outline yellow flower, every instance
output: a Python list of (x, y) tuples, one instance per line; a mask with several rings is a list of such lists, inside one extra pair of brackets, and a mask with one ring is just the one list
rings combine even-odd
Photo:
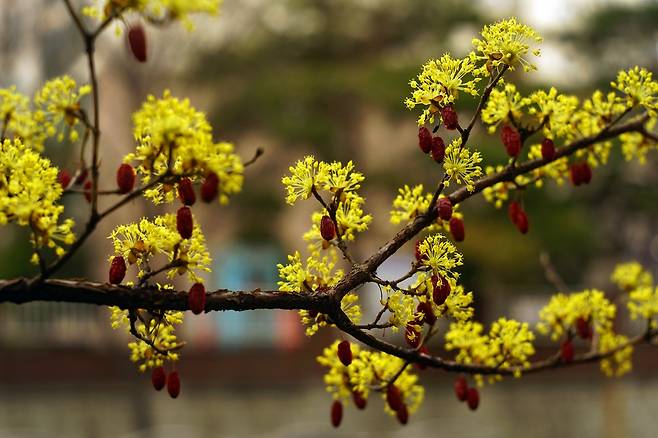
[[(525, 57), (530, 49), (530, 43), (541, 43), (542, 39), (533, 29), (526, 25), (520, 23), (514, 18), (510, 18), (495, 23), (491, 25), (485, 25), (481, 32), (481, 39), (476, 38), (471, 41), (478, 54), (478, 58), (486, 60), (492, 68), (496, 68), (504, 64), (508, 66), (512, 69), (518, 64), (522, 66), (525, 71), (535, 70), (536, 66), (529, 62)], [(533, 51), (534, 56), (539, 56), (539, 49)]]
[(511, 119), (516, 120), (520, 120), (524, 113), (524, 108), (531, 103), (530, 99), (521, 95), (517, 90), (515, 85), (510, 83), (505, 83), (503, 90), (493, 89), (485, 106), (482, 111), (481, 118), (485, 124), (490, 125), (488, 129), (490, 133), (495, 132), (497, 125), (502, 122), (509, 123)]
[(476, 151), (472, 153), (466, 147), (462, 147), (461, 137), (457, 137), (447, 148), (443, 165), (445, 171), (449, 178), (446, 182), (446, 187), (451, 179), (458, 183), (465, 185), (468, 191), (475, 191), (475, 186), (474, 184), (476, 179), (482, 176), (482, 169), (478, 165), (482, 160), (481, 153)]
[[(69, 127), (69, 139), (73, 141), (77, 140), (78, 134), (75, 128), (80, 121), (79, 112), (81, 107), (80, 99), (91, 92), (91, 87), (87, 85), (77, 88), (76, 82), (69, 76), (66, 75), (47, 81), (42, 88), (36, 92), (34, 99), (36, 109), (33, 117), (35, 121), (44, 125), (43, 129), (45, 129), (49, 137), (55, 136), (59, 128), (60, 130), (57, 139), (61, 142), (64, 138), (64, 126)], [(64, 125), (60, 129), (59, 125)]]
[(652, 73), (645, 69), (636, 66), (628, 71), (619, 71), (616, 82), (611, 82), (611, 86), (627, 96), (625, 99), (620, 99), (628, 108), (640, 105), (647, 109), (652, 118), (656, 116), (656, 110), (658, 107), (658, 82), (654, 81), (652, 77)]
[(420, 244), (418, 248), (421, 255), (421, 263), (431, 269), (433, 274), (439, 275), (445, 278), (449, 278), (458, 279), (459, 274), (453, 271), (457, 267), (463, 264), (463, 258), (454, 245), (441, 234), (434, 234), (424, 239)]

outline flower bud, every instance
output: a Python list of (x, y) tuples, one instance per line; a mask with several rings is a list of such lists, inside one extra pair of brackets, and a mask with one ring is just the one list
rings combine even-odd
[(120, 284), (124, 278), (126, 273), (126, 264), (124, 258), (121, 256), (116, 256), (112, 258), (109, 274), (109, 280), (110, 284)]
[(155, 390), (159, 391), (163, 389), (166, 383), (166, 374), (164, 368), (161, 366), (153, 369), (151, 378), (152, 384)]
[[(449, 283), (446, 278), (440, 275), (432, 275), (431, 279), (433, 290), (432, 295), (434, 303), (438, 306), (444, 304), (451, 291), (451, 287)], [(442, 282), (439, 286), (439, 279)]]
[(124, 194), (129, 193), (133, 189), (135, 181), (135, 172), (132, 166), (125, 163), (120, 165), (117, 171), (116, 178), (118, 190), (119, 194)]
[(560, 353), (561, 358), (564, 362), (568, 363), (572, 361), (574, 357), (574, 347), (572, 341), (568, 339), (561, 344)]
[(146, 62), (147, 58), (147, 47), (145, 30), (141, 24), (137, 24), (130, 27), (127, 36), (128, 40), (128, 44), (131, 52), (134, 56), (139, 62)]
[(413, 323), (408, 323), (405, 330), (405, 339), (409, 345), (413, 348), (417, 348), (420, 342), (420, 334), (416, 328)]
[(507, 154), (511, 157), (516, 157), (519, 155), (522, 146), (521, 137), (518, 131), (513, 127), (505, 124), (501, 130), (501, 138), (502, 142), (506, 149)]
[(189, 207), (185, 206), (179, 208), (177, 212), (177, 229), (180, 235), (183, 239), (187, 239), (191, 238), (193, 230), (193, 220), (191, 211)]
[(179, 181), (178, 186), (178, 194), (179, 198), (184, 205), (191, 206), (195, 203), (196, 197), (192, 183), (189, 178), (184, 178)]
[(353, 357), (350, 344), (348, 340), (343, 340), (338, 344), (337, 351), (337, 355), (342, 364), (348, 367), (352, 362)]
[(427, 154), (431, 151), (433, 143), (432, 136), (431, 132), (424, 126), (419, 128), (418, 136), (419, 146), (423, 153)]
[(399, 389), (394, 384), (390, 384), (387, 386), (386, 399), (387, 403), (392, 410), (397, 412), (403, 404), (402, 395)]
[(542, 141), (541, 148), (541, 153), (544, 160), (550, 161), (554, 159), (556, 152), (555, 146), (553, 140), (549, 139), (550, 138), (546, 138)]
[(331, 410), (331, 421), (332, 425), (336, 428), (341, 424), (343, 413), (343, 407), (341, 402), (337, 400), (336, 400), (332, 403)]
[(445, 149), (446, 149), (444, 141), (440, 136), (436, 136), (432, 138), (431, 153), (432, 158), (438, 163), (444, 162), (445, 154)]
[(204, 181), (201, 186), (200, 191), (201, 197), (204, 202), (209, 203), (213, 201), (216, 197), (218, 193), (219, 178), (215, 173), (211, 173), (206, 176)]
[(89, 204), (92, 200), (92, 182), (87, 180), (84, 184), (83, 189), (83, 193), (86, 200)]
[(400, 424), (404, 425), (408, 424), (409, 414), (408, 410), (405, 404), (400, 405), (400, 409), (396, 411), (396, 416)]
[(352, 393), (354, 403), (358, 410), (364, 410), (367, 404), (367, 400), (362, 394), (362, 393), (355, 389)]
[(458, 116), (452, 105), (446, 105), (441, 110), (441, 115), (444, 125), (447, 130), (452, 130), (457, 129), (458, 125)]
[(479, 393), (477, 389), (473, 387), (467, 389), (467, 397), (466, 399), (469, 409), (474, 411), (478, 408), (479, 404)]
[(454, 391), (456, 396), (458, 400), (463, 402), (467, 400), (468, 385), (466, 380), (463, 376), (459, 376), (454, 383)]
[(457, 242), (462, 242), (465, 238), (465, 233), (464, 224), (462, 220), (456, 217), (452, 217), (449, 222), (449, 226), (453, 239)]
[(177, 398), (180, 393), (180, 380), (179, 375), (177, 371), (172, 371), (167, 377), (167, 389), (169, 394), (173, 399)]
[(200, 283), (193, 284), (188, 293), (188, 306), (191, 311), (195, 314), (200, 314), (204, 311), (206, 302), (206, 293), (204, 285)]
[(437, 209), (439, 218), (445, 221), (449, 221), (452, 217), (453, 210), (451, 200), (447, 197), (443, 197), (438, 199)]
[(72, 177), (67, 169), (63, 169), (59, 171), (58, 178), (57, 178), (62, 188), (62, 189), (66, 190), (70, 184), (72, 180)]
[(329, 216), (325, 215), (321, 218), (320, 227), (320, 231), (321, 235), (324, 240), (329, 241), (336, 237), (336, 228), (334, 222)]

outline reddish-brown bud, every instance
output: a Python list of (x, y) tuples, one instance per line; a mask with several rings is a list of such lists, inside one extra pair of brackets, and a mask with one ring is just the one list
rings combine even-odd
[(363, 396), (361, 392), (354, 390), (352, 393), (354, 403), (356, 407), (360, 410), (362, 410), (366, 408), (367, 403), (367, 399)]
[(167, 389), (169, 394), (173, 399), (177, 398), (180, 393), (180, 380), (179, 375), (177, 371), (172, 371), (167, 377)]
[(329, 216), (325, 215), (321, 218), (320, 227), (320, 231), (321, 235), (324, 240), (329, 241), (336, 237), (336, 228), (334, 222)]
[(541, 153), (544, 160), (550, 161), (554, 159), (556, 152), (555, 146), (553, 140), (549, 139), (550, 138), (546, 138), (542, 141), (541, 148)]
[(350, 342), (346, 340), (342, 340), (338, 345), (337, 350), (337, 355), (339, 359), (343, 365), (348, 366), (352, 363), (353, 356), (352, 354)]
[(58, 175), (58, 180), (63, 190), (67, 189), (71, 182), (72, 178), (72, 177), (68, 170), (64, 169), (61, 169)]
[(177, 229), (180, 235), (183, 239), (187, 239), (191, 238), (193, 230), (193, 219), (191, 211), (189, 207), (185, 206), (179, 208), (177, 212)]
[(466, 399), (469, 409), (473, 410), (473, 411), (477, 409), (479, 405), (479, 393), (477, 389), (473, 387), (467, 389), (467, 397)]
[(130, 27), (127, 36), (128, 40), (128, 44), (131, 52), (134, 56), (139, 62), (146, 62), (147, 58), (147, 49), (146, 34), (144, 29), (141, 24), (137, 24)]
[(209, 173), (206, 177), (204, 181), (201, 186), (200, 191), (201, 198), (204, 202), (209, 203), (213, 201), (217, 197), (218, 191), (219, 180), (218, 176), (214, 173)]
[(75, 178), (74, 184), (77, 185), (83, 184), (86, 180), (88, 175), (88, 169), (86, 168), (81, 168), (78, 172)]
[(195, 314), (200, 314), (205, 310), (206, 298), (206, 293), (204, 285), (200, 283), (193, 284), (188, 293), (188, 306), (191, 311)]
[(337, 428), (341, 424), (343, 413), (343, 407), (341, 402), (337, 400), (336, 400), (332, 403), (331, 410), (331, 422), (333, 426)]
[(462, 376), (459, 376), (454, 383), (454, 391), (456, 396), (458, 400), (463, 402), (467, 400), (468, 386), (466, 379)]
[(178, 194), (179, 198), (184, 205), (190, 206), (194, 204), (196, 200), (196, 196), (194, 190), (193, 184), (189, 178), (184, 178), (179, 181), (178, 186)]
[[(449, 283), (446, 278), (442, 276), (432, 275), (431, 279), (433, 290), (432, 295), (434, 303), (438, 306), (444, 304), (451, 291), (451, 287)], [(439, 279), (442, 282), (439, 286)]]
[(155, 390), (159, 391), (163, 389), (166, 383), (166, 374), (164, 368), (161, 366), (153, 369), (151, 378), (152, 384)]
[(83, 189), (83, 193), (86, 200), (89, 204), (92, 200), (92, 182), (87, 180), (84, 184)]
[(135, 181), (135, 172), (132, 166), (125, 163), (120, 165), (117, 171), (116, 178), (117, 185), (119, 193), (124, 194), (129, 193), (133, 189)]
[(567, 363), (572, 361), (574, 357), (574, 347), (572, 342), (569, 338), (562, 343), (560, 350), (560, 355), (563, 361)]
[(409, 413), (406, 405), (402, 404), (398, 410), (396, 412), (396, 416), (401, 425), (405, 425), (408, 423), (409, 417)]
[(433, 142), (431, 132), (424, 126), (419, 128), (418, 136), (419, 146), (422, 152), (426, 154), (430, 152), (432, 148)]
[(449, 221), (452, 217), (453, 211), (452, 204), (449, 198), (443, 197), (438, 199), (437, 208), (439, 218), (445, 221)]
[(528, 232), (529, 228), (529, 224), (528, 217), (524, 210), (522, 210), (517, 213), (516, 220), (515, 224), (517, 228), (522, 234), (526, 234)]
[(465, 231), (464, 224), (462, 220), (456, 217), (452, 217), (449, 222), (449, 226), (452, 236), (455, 241), (460, 242), (465, 239)]
[(432, 305), (428, 302), (420, 302), (417, 307), (417, 311), (421, 316), (419, 322), (420, 324), (425, 323), (429, 325), (433, 325), (436, 321), (436, 317), (433, 311)]
[(394, 384), (390, 384), (387, 386), (386, 399), (387, 403), (392, 410), (397, 412), (403, 404), (402, 395), (399, 389)]
[(417, 348), (420, 342), (420, 333), (416, 328), (413, 323), (408, 323), (405, 330), (405, 339), (409, 345), (413, 348)]
[(590, 322), (586, 319), (581, 317), (576, 320), (576, 330), (579, 337), (584, 340), (592, 339), (593, 333), (592, 328)]
[(444, 125), (446, 129), (451, 130), (457, 129), (458, 125), (458, 117), (457, 113), (452, 105), (446, 105), (441, 110), (441, 115)]
[(505, 124), (501, 130), (501, 140), (506, 149), (507, 154), (511, 157), (516, 157), (519, 155), (522, 146), (521, 137), (518, 131), (513, 127)]
[(126, 264), (124, 258), (121, 256), (116, 256), (112, 258), (109, 274), (109, 280), (110, 284), (120, 284), (124, 278), (126, 273)]
[(431, 155), (434, 160), (438, 163), (444, 162), (445, 154), (446, 149), (444, 141), (440, 136), (435, 136), (432, 140), (431, 151)]

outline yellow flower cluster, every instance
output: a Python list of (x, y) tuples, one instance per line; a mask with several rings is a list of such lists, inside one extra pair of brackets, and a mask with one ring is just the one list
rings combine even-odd
[[(367, 399), (373, 390), (381, 391), (381, 397), (386, 400), (386, 386), (405, 364), (403, 360), (385, 353), (364, 350), (354, 343), (350, 344), (353, 357), (352, 364), (345, 366), (338, 358), (337, 352), (339, 341), (335, 341), (332, 345), (323, 350), (323, 354), (317, 357), (317, 361), (328, 369), (324, 379), (328, 392), (337, 400), (348, 402), (352, 397), (354, 392), (359, 393), (363, 398)], [(411, 371), (410, 367), (406, 367), (394, 382), (395, 386), (399, 389), (403, 403), (405, 404), (410, 414), (416, 412), (424, 397), (424, 389), (418, 382), (418, 376)], [(385, 409), (389, 415), (396, 416), (394, 412), (386, 404)]]
[[(626, 161), (629, 161), (635, 158), (639, 161), (640, 164), (646, 164), (646, 158), (649, 151), (658, 149), (658, 142), (655, 140), (647, 137), (640, 133), (634, 132), (629, 132), (621, 135), (619, 138), (621, 142), (622, 152)], [(653, 131), (656, 125), (658, 118), (652, 118), (645, 125), (648, 131)]]
[(441, 234), (435, 234), (426, 238), (419, 244), (418, 249), (421, 255), (421, 264), (431, 269), (432, 273), (445, 278), (452, 278), (457, 281), (459, 274), (453, 271), (457, 267), (463, 265), (463, 258), (454, 245)]
[(113, 242), (115, 255), (121, 256), (131, 265), (135, 264), (139, 270), (136, 278), (140, 279), (154, 270), (159, 268), (151, 266), (153, 258), (159, 255), (165, 255), (169, 263), (177, 265), (167, 270), (167, 277), (171, 279), (178, 275), (188, 274), (190, 282), (202, 282), (200, 272), (210, 272), (211, 259), (205, 243), (205, 238), (196, 220), (191, 239), (183, 239), (177, 230), (176, 223), (176, 214), (167, 214), (163, 216), (158, 216), (152, 221), (144, 218), (137, 222), (118, 226), (114, 229), (109, 237)]
[(638, 262), (629, 262), (617, 266), (613, 272), (611, 279), (620, 289), (628, 294), (627, 306), (632, 319), (636, 319), (641, 318), (649, 322), (649, 326), (654, 329), (657, 325), (655, 319), (658, 314), (658, 288), (654, 286), (654, 282), (652, 274), (644, 269)]
[[(538, 44), (542, 42), (542, 38), (537, 34), (535, 30), (526, 25), (519, 23), (514, 17), (494, 23), (490, 25), (485, 25), (481, 32), (481, 39), (473, 38), (472, 43), (476, 50), (478, 58), (483, 60), (488, 63), (489, 69), (494, 69), (506, 64), (510, 69), (514, 69), (516, 65), (521, 65), (525, 71), (535, 70), (536, 66), (529, 62), (526, 57), (532, 43)], [(532, 54), (539, 57), (539, 50), (535, 49)]]
[[(60, 217), (65, 207), (59, 203), (62, 193), (62, 186), (57, 182), (58, 171), (49, 160), (25, 145), (18, 139), (12, 140), (6, 139), (0, 145), (0, 226), (14, 221), (22, 226), (30, 227), (32, 234), (32, 242), (35, 250), (52, 247), (60, 257), (66, 251), (59, 245), (64, 244), (69, 245), (73, 243), (74, 237), (72, 230), (74, 223), (72, 219), (66, 219), (60, 223)], [(36, 251), (31, 260), (35, 263), (39, 262)]]
[(398, 190), (398, 194), (393, 203), (393, 209), (390, 213), (390, 223), (397, 224), (409, 222), (419, 215), (427, 213), (432, 197), (432, 193), (424, 192), (424, 186), (421, 184), (411, 187), (406, 185)]
[[(194, 181), (200, 180), (213, 172), (218, 178), (219, 202), (225, 204), (229, 201), (229, 196), (240, 191), (243, 183), (243, 165), (239, 157), (235, 154), (233, 145), (225, 142), (214, 143), (212, 136), (212, 129), (204, 113), (196, 110), (187, 99), (181, 100), (173, 97), (167, 89), (160, 100), (150, 94), (147, 100), (133, 116), (134, 128), (134, 135), (138, 143), (135, 152), (124, 156), (124, 162), (138, 161), (136, 169), (144, 184), (148, 184), (152, 179), (167, 175), (180, 177), (185, 176), (189, 177)], [(163, 202), (173, 202), (176, 197), (176, 191), (171, 184), (158, 184), (152, 189), (145, 191), (145, 196), (157, 204)]]
[(448, 186), (451, 179), (457, 183), (465, 185), (468, 191), (475, 191), (475, 180), (482, 175), (482, 169), (478, 165), (482, 160), (481, 153), (477, 151), (471, 152), (467, 147), (463, 147), (461, 137), (456, 137), (446, 149), (443, 165), (445, 172), (450, 178), (444, 182)]
[(656, 109), (658, 109), (658, 82), (653, 79), (652, 73), (645, 69), (636, 66), (626, 71), (619, 71), (616, 82), (611, 82), (611, 86), (625, 95), (625, 103), (627, 108), (631, 108), (639, 105), (645, 108), (653, 118), (656, 116)]

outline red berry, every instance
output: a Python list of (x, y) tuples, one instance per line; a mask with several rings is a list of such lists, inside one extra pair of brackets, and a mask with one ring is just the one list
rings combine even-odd
[(393, 384), (389, 384), (387, 387), (386, 399), (387, 403), (392, 410), (397, 412), (403, 404), (402, 395), (399, 389)]
[(463, 241), (465, 237), (465, 233), (464, 224), (462, 220), (456, 217), (452, 217), (449, 222), (449, 226), (452, 236), (455, 241), (459, 242)]
[(177, 212), (177, 229), (180, 235), (183, 239), (187, 239), (191, 238), (193, 230), (193, 220), (191, 211), (189, 207), (185, 206), (179, 208)]
[(126, 264), (124, 258), (121, 256), (116, 256), (112, 259), (109, 274), (109, 280), (110, 284), (120, 284), (124, 278), (126, 273)]
[(402, 404), (396, 413), (396, 416), (398, 420), (402, 425), (406, 425), (408, 423), (409, 415), (408, 410), (405, 404)]
[(336, 229), (335, 225), (333, 221), (329, 216), (326, 215), (321, 218), (320, 227), (320, 231), (321, 235), (324, 240), (329, 241), (336, 237)]
[(436, 321), (436, 317), (433, 311), (432, 305), (428, 302), (420, 302), (417, 307), (417, 313), (421, 313), (421, 317), (419, 321), (420, 324), (425, 323), (429, 325), (433, 325)]
[(545, 138), (542, 142), (541, 146), (541, 150), (542, 158), (545, 160), (550, 161), (554, 159), (556, 151), (555, 148), (554, 141), (548, 138)]
[(419, 128), (418, 137), (419, 142), (419, 146), (423, 153), (427, 154), (431, 151), (433, 143), (432, 136), (431, 132), (424, 126)]
[(516, 221), (515, 224), (517, 228), (522, 234), (526, 234), (528, 232), (529, 228), (529, 224), (528, 217), (524, 210), (522, 210), (517, 213)]
[(205, 202), (208, 203), (212, 202), (216, 197), (218, 193), (218, 188), (219, 180), (218, 176), (214, 173), (209, 173), (206, 177), (200, 188), (201, 199)]
[(367, 404), (367, 399), (363, 397), (362, 393), (356, 390), (352, 392), (353, 400), (356, 407), (360, 410), (366, 409), (365, 408)]
[(477, 389), (473, 387), (467, 389), (467, 397), (466, 399), (469, 409), (474, 410), (478, 409), (479, 403), (479, 393)]
[(134, 56), (139, 62), (146, 62), (147, 58), (147, 47), (145, 30), (141, 24), (138, 24), (131, 27), (128, 32), (128, 41), (129, 47), (131, 52)]
[(343, 340), (338, 344), (337, 351), (337, 355), (342, 364), (348, 367), (352, 362), (353, 357), (350, 344), (348, 340)]
[(583, 184), (589, 184), (592, 178), (592, 171), (588, 163), (584, 161), (581, 165), (581, 180)]
[(452, 204), (449, 198), (443, 197), (438, 199), (437, 207), (438, 217), (445, 221), (449, 221), (452, 217), (453, 211)]
[(560, 353), (562, 360), (567, 363), (572, 361), (574, 357), (574, 348), (573, 344), (571, 340), (568, 339), (563, 342), (561, 346)]
[(507, 153), (510, 157), (516, 157), (519, 155), (522, 146), (521, 137), (518, 131), (513, 127), (505, 124), (501, 130), (501, 138), (502, 142), (506, 149)]
[(173, 399), (177, 398), (180, 393), (180, 380), (179, 375), (177, 371), (174, 371), (167, 376), (167, 389), (169, 394)]
[(83, 168), (78, 171), (74, 183), (75, 185), (79, 185), (85, 182), (87, 178), (88, 174), (88, 170), (87, 168)]
[(125, 163), (120, 165), (117, 171), (116, 179), (119, 193), (124, 194), (129, 193), (133, 189), (135, 181), (135, 172), (132, 166)]
[(468, 386), (466, 379), (462, 375), (455, 380), (454, 385), (454, 391), (456, 396), (458, 400), (463, 402), (467, 400)]
[(581, 317), (576, 320), (576, 328), (578, 335), (581, 339), (587, 340), (592, 338), (593, 334), (590, 321)]
[(438, 163), (443, 162), (445, 155), (445, 144), (442, 138), (438, 136), (432, 138), (431, 155), (434, 160)]
[(508, 215), (512, 223), (516, 225), (518, 216), (522, 209), (521, 204), (516, 201), (511, 201), (508, 206)]
[(446, 129), (451, 130), (457, 129), (458, 125), (458, 116), (452, 105), (446, 105), (441, 110), (441, 115), (444, 125)]
[[(434, 303), (438, 306), (444, 304), (451, 291), (451, 287), (447, 279), (442, 276), (432, 275), (431, 279), (433, 290), (432, 295)], [(439, 279), (442, 282), (439, 286)]]
[(65, 190), (70, 185), (72, 178), (68, 170), (64, 169), (61, 169), (58, 175), (58, 181), (63, 189)]
[(178, 192), (179, 198), (184, 205), (190, 206), (194, 204), (196, 200), (196, 196), (194, 190), (191, 180), (188, 178), (184, 178), (179, 181), (178, 186)]
[(406, 327), (405, 334), (405, 338), (408, 344), (413, 348), (417, 348), (420, 342), (420, 333), (415, 327), (413, 323), (408, 323)]
[(199, 314), (203, 312), (205, 308), (206, 300), (206, 293), (204, 285), (201, 283), (195, 283), (190, 289), (188, 293), (188, 306), (191, 311), (195, 314)]
[(333, 426), (337, 428), (341, 424), (343, 413), (343, 407), (341, 402), (337, 400), (335, 400), (332, 405), (331, 408), (331, 422)]
[(92, 182), (87, 180), (84, 184), (83, 189), (84, 196), (87, 202), (91, 202), (92, 200)]
[(166, 383), (166, 374), (164, 368), (161, 366), (153, 369), (151, 378), (153, 387), (157, 391), (163, 389)]
[(573, 163), (570, 168), (570, 174), (571, 180), (574, 186), (578, 186), (582, 184), (587, 184), (591, 181), (592, 175), (592, 171), (590, 167), (587, 162)]

